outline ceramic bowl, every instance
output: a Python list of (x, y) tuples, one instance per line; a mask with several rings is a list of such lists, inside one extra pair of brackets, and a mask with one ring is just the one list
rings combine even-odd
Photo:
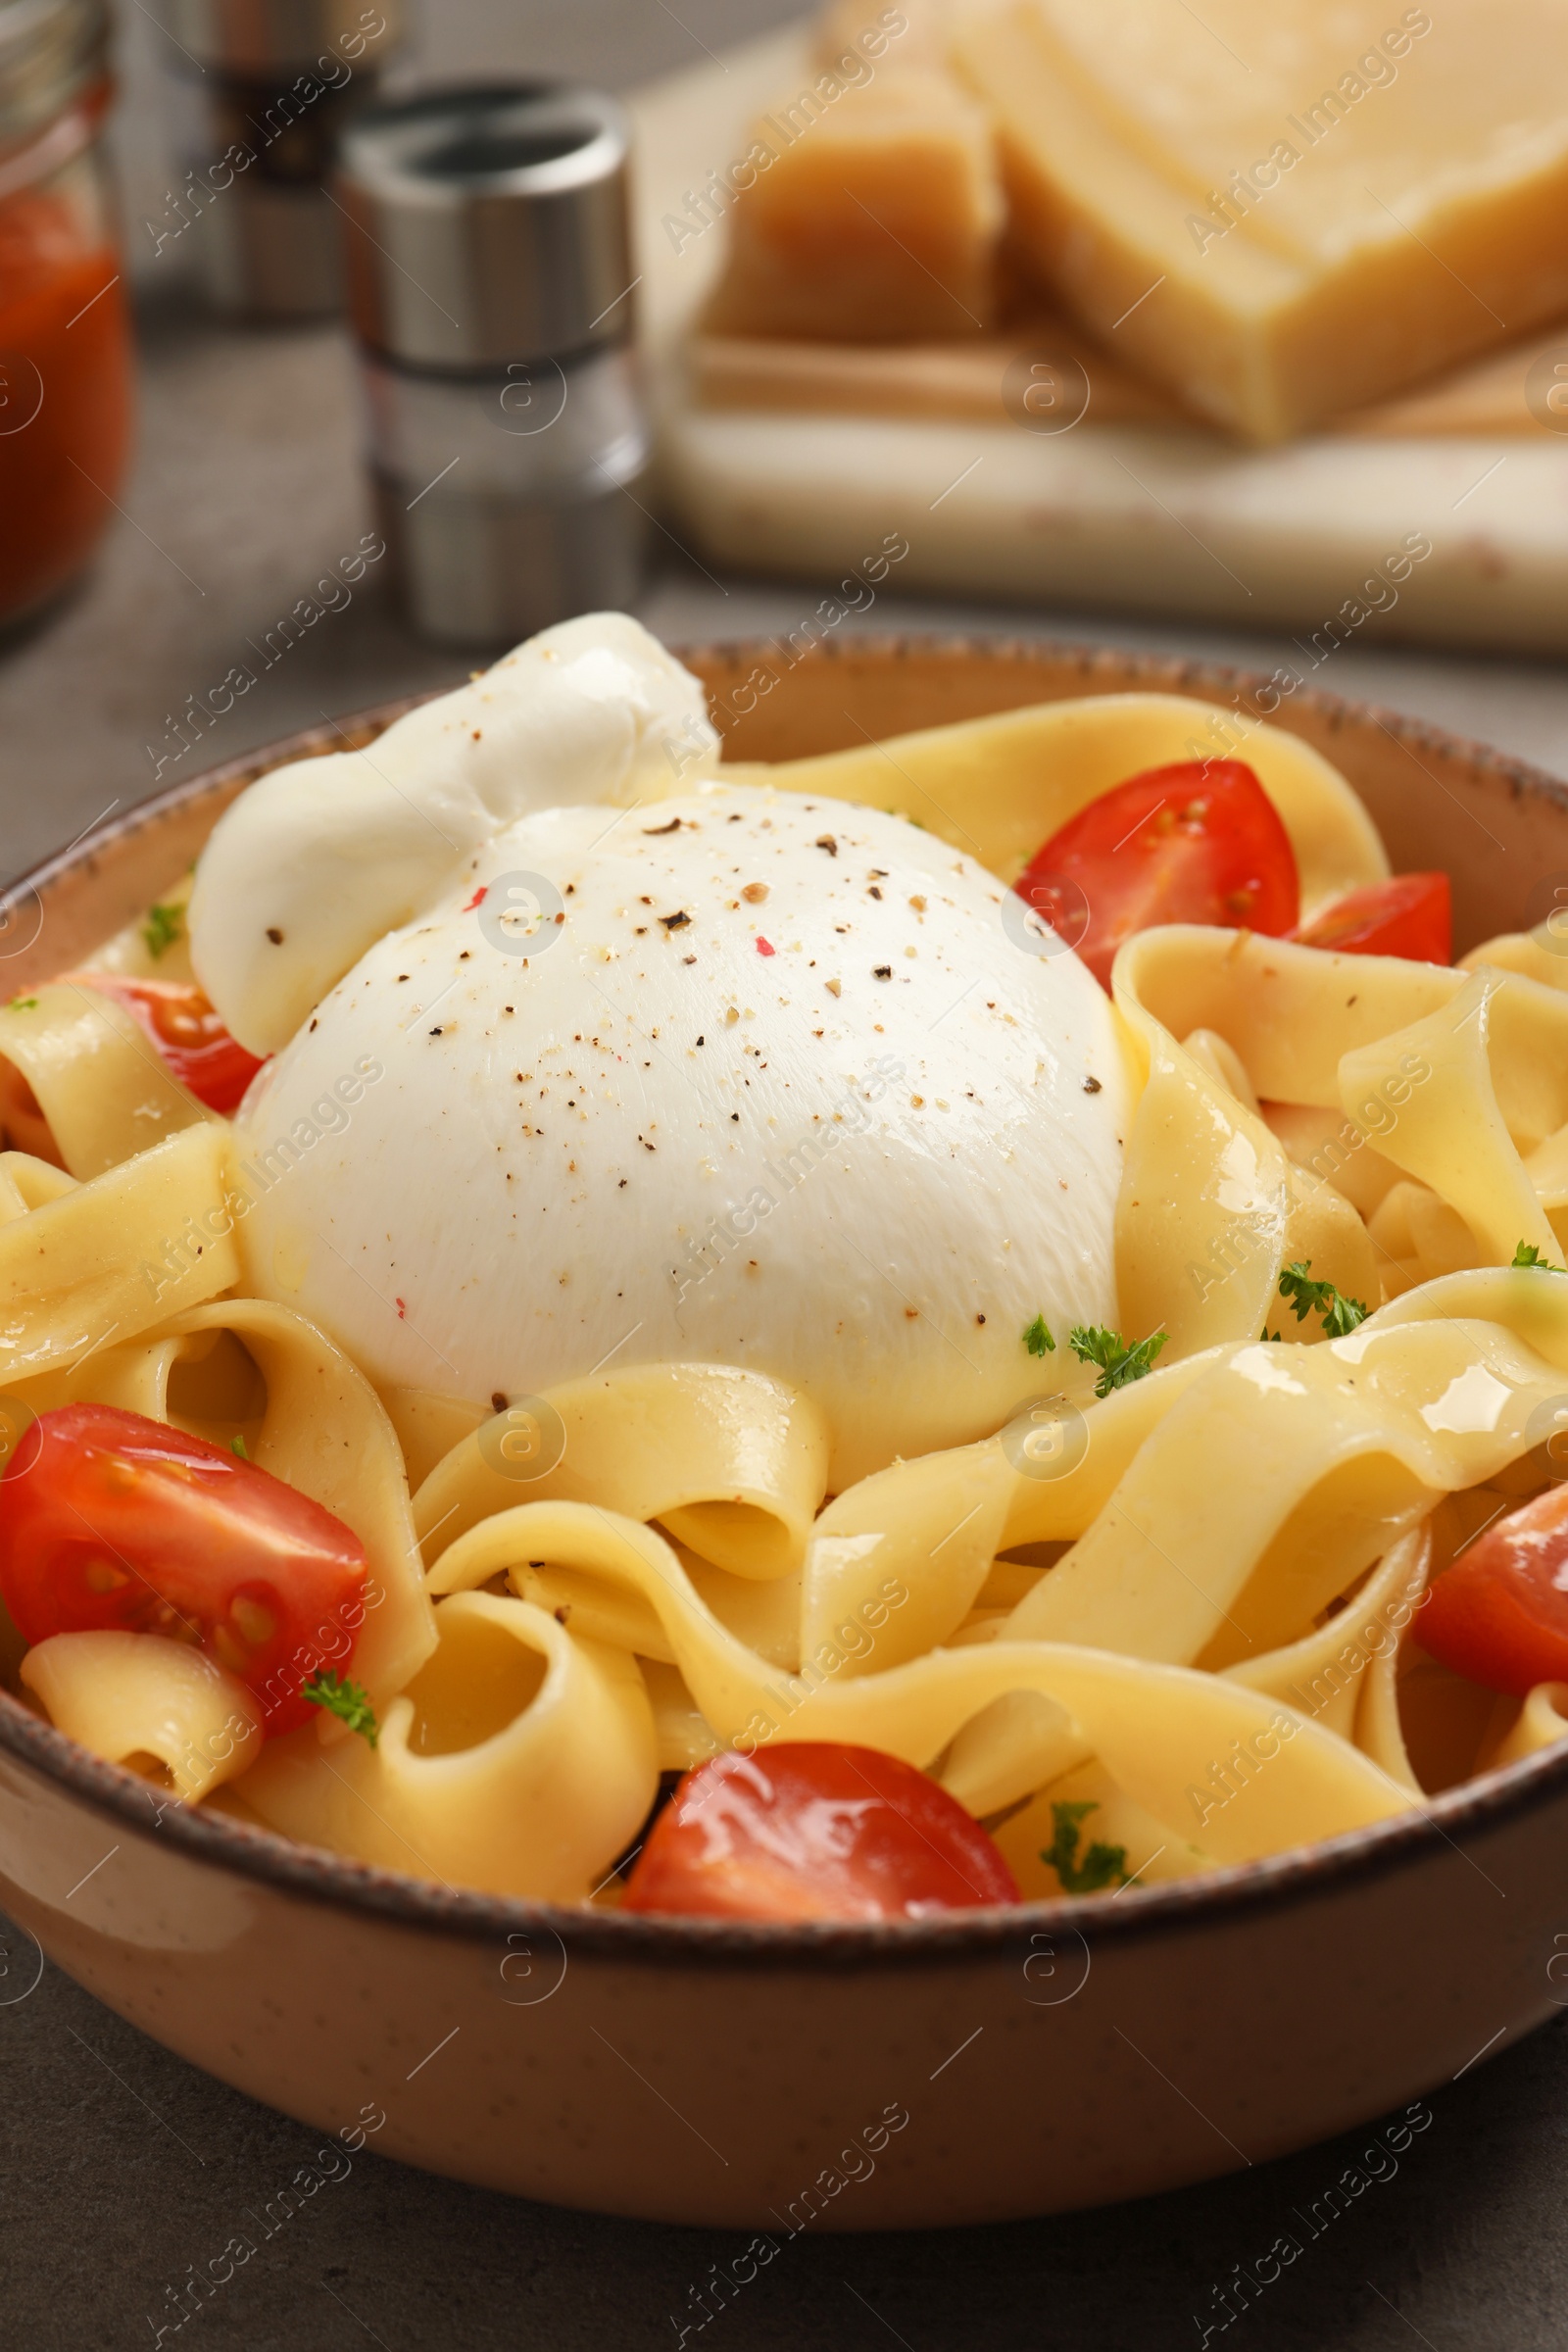
[[(373, 2128), (375, 2149), (478, 2183), (608, 2213), (788, 2233), (988, 2222), (1141, 2195), (1269, 2159), (1413, 2100), (1552, 2014), (1568, 1917), (1568, 1742), (1354, 1836), (1197, 1881), (906, 1926), (776, 1927), (634, 1918), (446, 1891), (168, 1803), (127, 1772), (100, 1763), (0, 1694), (0, 1903), (52, 1960), (114, 2009), (194, 2063), (331, 2136)], [(1169, 690), (1226, 703), (1257, 681), (1200, 664), (1047, 645), (854, 639), (786, 665), (772, 644), (688, 651), (722, 714), (751, 701), (730, 738), (735, 758), (787, 757), (1042, 700), (1107, 691)], [(1336, 761), (1362, 792), (1397, 865), (1450, 869), (1461, 947), (1523, 920), (1531, 884), (1568, 863), (1568, 791), (1542, 773), (1395, 714), (1301, 692), (1278, 715)], [(155, 898), (243, 784), (280, 760), (342, 745), (336, 728), (300, 736), (175, 787), (39, 869), (14, 895), (0, 947), (17, 989), (63, 967)], [(13, 1948), (0, 1998), (22, 1996), (41, 1961)], [(371, 741), (399, 704), (351, 724), (354, 741)]]

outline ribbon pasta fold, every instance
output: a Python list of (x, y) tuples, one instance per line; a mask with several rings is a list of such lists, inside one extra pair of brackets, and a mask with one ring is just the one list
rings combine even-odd
[(721, 1740), (747, 1750), (779, 1736), (865, 1744), (929, 1767), (964, 1723), (1000, 1696), (1023, 1690), (1051, 1700), (1132, 1798), (1162, 1818), (1179, 1818), (1188, 1785), (1205, 1776), (1213, 1753), (1239, 1741), (1272, 1769), (1250, 1782), (1208, 1846), (1218, 1860), (1245, 1859), (1398, 1813), (1410, 1804), (1409, 1792), (1348, 1743), (1269, 1695), (1220, 1677), (1076, 1646), (1023, 1641), (941, 1651), (852, 1681), (813, 1671), (781, 1680), (721, 1626), (699, 1598), (669, 1545), (647, 1526), (583, 1504), (543, 1503), (515, 1508), (474, 1528), (442, 1555), (430, 1575), (436, 1592), (460, 1592), (527, 1558), (550, 1557), (625, 1582), (654, 1608), (702, 1716)]
[(172, 1312), (199, 1304), (238, 1282), (240, 1269), (226, 1199), (226, 1128), (204, 1121), (87, 1181), (59, 1190), (59, 1172), (16, 1153), (0, 1154), (0, 1177), (24, 1210), (0, 1223), (0, 1388), (84, 1356), (116, 1336), (127, 1337), (165, 1323)]
[(427, 1547), (438, 1534), (447, 1545), (478, 1520), (524, 1498), (590, 1498), (637, 1519), (657, 1518), (706, 1558), (737, 1575), (768, 1580), (799, 1569), (827, 1482), (828, 1439), (822, 1416), (801, 1392), (759, 1373), (721, 1365), (653, 1364), (564, 1385), (550, 1393), (544, 1417), (531, 1404), (502, 1411), (453, 1447), (420, 1486), (415, 1503), (416, 1525)]
[(567, 1635), (552, 1616), (522, 1600), (467, 1592), (443, 1602), (436, 1613), (439, 1641), (428, 1663), (387, 1710), (374, 1749), (350, 1735), (324, 1750), (310, 1730), (271, 1742), (243, 1780), (242, 1794), (256, 1815), (291, 1837), (447, 1885), (567, 1900), (582, 1900), (639, 1830), (658, 1790), (658, 1762), (653, 1713), (638, 1666), (628, 1653)]
[(95, 1754), (113, 1761), (162, 1765), (169, 1784), (181, 1800), (198, 1801), (256, 1762), (263, 1738), (263, 1710), (246, 1686), (197, 1649), (157, 1636), (109, 1630), (59, 1634), (32, 1646), (21, 1664), (21, 1679), (44, 1705), (53, 1723)]
[(119, 1003), (77, 978), (41, 983), (30, 995), (0, 1007), (0, 1054), (25, 1082), (71, 1174), (82, 1180), (99, 1176), (172, 1135), (199, 1124), (225, 1125), (181, 1086), (132, 1016)]

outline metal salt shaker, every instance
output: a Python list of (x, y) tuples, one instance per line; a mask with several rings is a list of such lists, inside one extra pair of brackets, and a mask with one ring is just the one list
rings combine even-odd
[(359, 340), (371, 474), (379, 516), (411, 625), (434, 641), (466, 647), (514, 643), (561, 617), (632, 603), (640, 577), (644, 517), (636, 487), (648, 460), (648, 434), (637, 371), (627, 173), (629, 123), (612, 100), (577, 85), (533, 80), (440, 90), (366, 109), (346, 132), (334, 191), (342, 207), (350, 316)]
[(346, 122), (376, 91), (405, 35), (403, 0), (173, 0), (167, 24), (175, 48), (170, 84), (181, 179), (166, 196), (162, 218), (146, 223), (159, 251), (188, 236), (209, 294), (220, 309), (265, 322), (322, 316), (341, 308), (340, 222), (325, 191), (334, 153)]

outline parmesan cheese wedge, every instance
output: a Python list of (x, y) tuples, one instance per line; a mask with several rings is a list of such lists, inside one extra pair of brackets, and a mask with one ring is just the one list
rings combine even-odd
[(988, 114), (938, 67), (902, 67), (830, 95), (835, 70), (826, 68), (815, 85), (779, 104), (755, 124), (746, 169), (750, 175), (731, 211), (728, 266), (710, 312), (710, 324), (723, 334), (874, 343), (979, 334), (994, 318), (996, 253), (1004, 211)]
[(1254, 442), (1280, 441), (1547, 320), (1568, 306), (1568, 19), (1557, 0), (1470, 0), (1438, 17), (1379, 0), (1347, 0), (1327, 11), (1314, 0), (1214, 0), (1199, 15), (1158, 0), (1107, 0), (1089, 13), (1067, 0), (1018, 0), (957, 22), (954, 55), (997, 121), (1014, 234), (1034, 267), (1085, 320), (1192, 408)]

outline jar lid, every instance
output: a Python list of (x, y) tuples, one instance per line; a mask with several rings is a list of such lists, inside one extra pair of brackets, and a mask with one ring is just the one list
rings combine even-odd
[(336, 190), (342, 210), (350, 314), (361, 338), (397, 362), (439, 369), (473, 369), (623, 342), (631, 332), (633, 266), (627, 201), (628, 118), (612, 99), (579, 84), (529, 80), (460, 86), (364, 107), (343, 136)]
[(11, 149), (31, 138), (106, 70), (108, 20), (106, 0), (0, 0), (0, 151)]
[(360, 57), (385, 58), (401, 40), (405, 29), (403, 0), (171, 0), (167, 21), (172, 37), (195, 63), (238, 76), (265, 76), (276, 69), (301, 68), (335, 55), (353, 65)]

